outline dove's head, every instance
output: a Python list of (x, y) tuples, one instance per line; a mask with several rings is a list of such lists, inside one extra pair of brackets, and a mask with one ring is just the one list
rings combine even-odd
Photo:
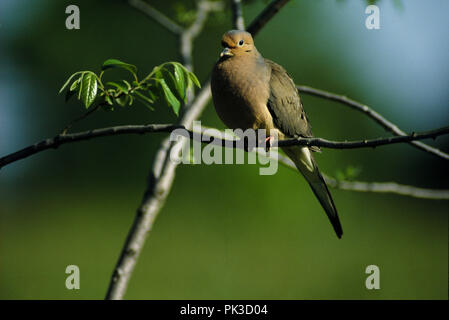
[(221, 59), (236, 56), (254, 55), (258, 53), (253, 40), (251, 34), (245, 31), (237, 30), (232, 30), (225, 33), (222, 38), (221, 43), (223, 48), (224, 48), (220, 55)]

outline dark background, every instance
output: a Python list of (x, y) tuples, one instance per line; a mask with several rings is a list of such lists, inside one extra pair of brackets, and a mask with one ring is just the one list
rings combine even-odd
[[(341, 241), (337, 239), (318, 202), (302, 177), (291, 170), (281, 167), (275, 176), (259, 176), (257, 165), (183, 165), (178, 168), (174, 186), (146, 244), (131, 281), (126, 298), (143, 299), (448, 299), (448, 201), (423, 200), (394, 195), (332, 190), (345, 233)], [(151, 162), (163, 134), (138, 136), (119, 136), (66, 145), (57, 150), (46, 151), (7, 166), (0, 171), (0, 299), (100, 299), (104, 297), (111, 274), (143, 194)], [(419, 131), (445, 126), (448, 122), (449, 38), (448, 1), (379, 1), (381, 30), (365, 29), (365, 1), (296, 1), (288, 4), (256, 37), (256, 45), (263, 55), (283, 65), (297, 82), (346, 95), (369, 105), (406, 131)], [(176, 37), (122, 1), (46, 1), (0, 0), (0, 156), (58, 133), (72, 119), (82, 114), (83, 106), (76, 100), (65, 103), (58, 90), (69, 75), (78, 70), (98, 70), (105, 59), (115, 58), (137, 65), (142, 76), (164, 61), (179, 61)], [(331, 175), (351, 165), (362, 169), (357, 180), (390, 181), (430, 188), (448, 188), (447, 162), (407, 145), (392, 145), (375, 149), (341, 150), (327, 149), (316, 157), (322, 171)], [(316, 136), (335, 140), (369, 138), (389, 135), (367, 118), (336, 103), (304, 95), (303, 100)], [(169, 123), (177, 120), (166, 105), (158, 105), (154, 113), (136, 103), (130, 108), (107, 112), (100, 111), (76, 126), (75, 131), (121, 124)], [(226, 11), (212, 16), (194, 47), (195, 72), (202, 82), (206, 79), (220, 51), (220, 36), (232, 27), (230, 13)], [(149, 1), (172, 19), (177, 19), (180, 3), (188, 10), (195, 7), (191, 1)], [(65, 267), (71, 264), (79, 265), (81, 272), (81, 289), (73, 292), (65, 288)], [(365, 267), (371, 264), (379, 265), (381, 290), (371, 291), (365, 288)], [(81, 12), (81, 30), (67, 30), (65, 9), (68, 4), (77, 4)], [(244, 5), (245, 20), (248, 24), (266, 5), (266, 1), (253, 1)], [(210, 103), (201, 118), (204, 125), (224, 128)], [(448, 136), (427, 143), (447, 151), (449, 146)], [(117, 80), (124, 75), (117, 71)]]

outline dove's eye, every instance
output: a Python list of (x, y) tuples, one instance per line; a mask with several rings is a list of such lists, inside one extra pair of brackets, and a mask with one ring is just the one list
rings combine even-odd
[(240, 40), (238, 44), (240, 46), (242, 46), (244, 44), (244, 40)]

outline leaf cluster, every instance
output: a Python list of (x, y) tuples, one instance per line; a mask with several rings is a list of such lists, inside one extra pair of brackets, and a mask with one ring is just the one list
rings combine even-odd
[[(90, 71), (78, 71), (71, 75), (66, 81), (58, 93), (60, 93), (67, 89), (66, 96), (66, 101), (75, 96), (83, 103), (86, 109), (90, 108), (96, 100), (103, 109), (108, 110), (113, 110), (116, 105), (122, 107), (131, 106), (136, 99), (151, 110), (154, 110), (154, 103), (160, 99), (164, 100), (177, 116), (182, 103), (186, 103), (188, 90), (194, 86), (199, 88), (200, 84), (196, 76), (181, 64), (177, 62), (167, 62), (153, 68), (151, 72), (140, 81), (137, 74), (137, 67), (131, 64), (126, 63), (116, 59), (108, 59), (103, 63), (100, 74)], [(128, 71), (133, 79), (125, 80), (111, 81), (104, 83), (103, 79), (104, 73), (113, 68), (120, 68)]]

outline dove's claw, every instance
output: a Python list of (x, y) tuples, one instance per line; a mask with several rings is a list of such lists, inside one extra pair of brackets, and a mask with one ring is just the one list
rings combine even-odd
[(270, 136), (266, 138), (265, 141), (265, 151), (268, 152), (269, 152), (270, 148), (271, 150), (272, 142), (272, 137)]

